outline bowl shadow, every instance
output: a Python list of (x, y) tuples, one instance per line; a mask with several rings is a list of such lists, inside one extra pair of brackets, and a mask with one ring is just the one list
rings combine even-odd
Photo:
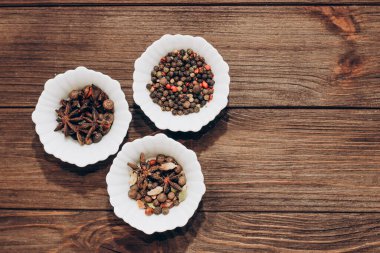
[(193, 216), (184, 227), (179, 228), (161, 233), (157, 232), (151, 235), (148, 235), (143, 232), (136, 229), (127, 224), (121, 219), (114, 216), (108, 216), (109, 224), (117, 224), (117, 229), (112, 230), (113, 239), (103, 243), (100, 247), (111, 251), (118, 252), (185, 252), (196, 236), (206, 218), (205, 216), (205, 212), (200, 211), (203, 205), (202, 200), (199, 206)]
[[(217, 117), (206, 125), (202, 127), (200, 131), (196, 132), (173, 132), (169, 130), (161, 130), (157, 128), (154, 124), (143, 112), (139, 106), (138, 108), (134, 110), (135, 119), (142, 122), (141, 124), (135, 123), (134, 127), (136, 132), (142, 137), (147, 135), (147, 129), (140, 126), (143, 125), (149, 127), (150, 135), (154, 135), (158, 133), (164, 133), (169, 137), (174, 139), (196, 152), (201, 152), (206, 151), (208, 147), (213, 145), (227, 130), (227, 124), (229, 119), (228, 108), (223, 109)], [(198, 145), (200, 143), (203, 145)]]
[(115, 155), (110, 156), (106, 160), (90, 165), (84, 167), (80, 167), (60, 160), (52, 155), (46, 153), (41, 143), (37, 134), (35, 134), (32, 144), (32, 148), (36, 159), (43, 174), (48, 181), (74, 192), (81, 194), (85, 194), (99, 188), (106, 188), (105, 176), (113, 161)]

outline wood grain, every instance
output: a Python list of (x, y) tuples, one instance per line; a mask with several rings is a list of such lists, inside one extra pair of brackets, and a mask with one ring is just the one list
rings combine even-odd
[(336, 213), (332, 214), (304, 213), (281, 214), (277, 213), (211, 213), (197, 212), (185, 227), (162, 233), (149, 236), (125, 224), (111, 212), (87, 212), (51, 211), (4, 211), (0, 211), (0, 251), (5, 252), (148, 252), (306, 252), (378, 252), (380, 248), (380, 214), (348, 214)]
[(35, 6), (76, 5), (118, 5), (166, 5), (221, 5), (225, 4), (230, 5), (270, 4), (277, 4), (282, 5), (295, 3), (300, 4), (375, 4), (379, 2), (376, 0), (332, 0), (334, 1), (326, 0), (272, 0), (268, 1), (260, 0), (152, 0), (148, 1), (140, 0), (3, 0), (0, 2), (0, 6)]
[[(211, 211), (347, 211), (358, 212), (378, 211), (380, 207), (380, 140), (378, 132), (380, 125), (380, 110), (307, 110), (231, 109), (214, 122), (197, 134), (168, 134), (195, 151), (201, 163), (207, 189), (202, 210)], [(101, 163), (81, 169), (61, 162), (45, 153), (34, 130), (30, 117), (32, 109), (1, 109), (0, 116), (2, 137), (0, 141), (0, 157), (2, 164), (0, 183), (0, 208), (92, 209), (101, 210), (110, 210), (106, 188), (105, 177), (112, 162), (112, 157)], [(141, 112), (134, 110), (132, 123), (128, 133), (128, 141), (159, 132)]]
[(103, 72), (120, 81), (130, 104), (133, 100), (131, 88), (132, 83), (133, 63), (152, 42), (168, 32), (174, 34), (179, 33), (203, 36), (217, 48), (230, 66), (231, 84), (230, 107), (253, 106), (326, 106), (349, 107), (380, 107), (379, 79), (380, 75), (380, 25), (379, 6), (364, 7), (292, 6), (285, 7), (235, 6), (195, 6), (190, 8), (182, 6), (121, 6), (117, 7), (80, 7), (0, 8), (0, 93), (0, 106), (34, 106), (42, 90), (45, 81), (57, 74), (81, 65)]

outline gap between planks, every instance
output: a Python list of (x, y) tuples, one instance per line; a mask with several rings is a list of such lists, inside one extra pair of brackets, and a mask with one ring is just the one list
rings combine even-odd
[[(248, 210), (250, 211), (243, 210), (239, 210), (235, 211), (231, 210), (201, 210), (199, 209), (195, 212), (206, 213), (259, 213), (276, 214), (274, 213), (283, 214), (380, 214), (380, 211), (323, 211), (325, 210), (317, 211), (298, 211), (276, 210)], [(76, 212), (113, 212), (113, 209), (86, 209), (64, 208), (0, 208), (0, 214), (2, 210), (3, 211), (38, 211), (45, 212), (53, 211)]]
[[(306, 110), (304, 109), (311, 110), (379, 110), (380, 108), (380, 107), (371, 107), (349, 106), (228, 106), (224, 109), (230, 110), (247, 109), (254, 109), (261, 110), (265, 109), (270, 110), (276, 109), (281, 110)], [(3, 109), (33, 109), (36, 107), (34, 106), (1, 106), (0, 104), (0, 110)], [(139, 106), (135, 105), (133, 105), (128, 108), (131, 109), (137, 109), (141, 110)]]
[(246, 2), (238, 3), (193, 3), (195, 4), (187, 3), (42, 3), (20, 4), (0, 4), (0, 8), (21, 8), (25, 7), (30, 8), (53, 7), (125, 7), (123, 6), (130, 7), (150, 6), (159, 7), (173, 7), (180, 6), (178, 7), (211, 6), (219, 6), (221, 7), (226, 6), (240, 6), (253, 7), (257, 6), (264, 7), (291, 6), (330, 6), (334, 7), (345, 6), (380, 6), (380, 2), (365, 2), (347, 1), (347, 3), (333, 3), (311, 2), (264, 2), (244, 3)]

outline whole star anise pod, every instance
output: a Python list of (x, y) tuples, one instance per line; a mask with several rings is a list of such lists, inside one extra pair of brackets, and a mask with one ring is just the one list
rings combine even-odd
[(153, 178), (157, 177), (157, 174), (153, 173), (156, 172), (159, 168), (159, 166), (150, 166), (150, 164), (145, 162), (145, 157), (144, 153), (141, 153), (140, 158), (140, 166), (136, 166), (138, 165), (132, 163), (128, 163), (128, 166), (132, 168), (137, 174), (138, 177), (137, 184), (143, 191), (146, 191), (148, 184), (148, 178)]
[(91, 144), (92, 142), (92, 135), (95, 131), (99, 129), (98, 118), (98, 113), (96, 109), (94, 108), (92, 108), (92, 112), (91, 117), (84, 116), (83, 119), (86, 121), (79, 126), (79, 131), (80, 131), (86, 134), (85, 138), (84, 140), (86, 144)]
[(69, 135), (77, 132), (78, 131), (78, 127), (74, 124), (83, 120), (83, 116), (78, 116), (79, 111), (77, 109), (72, 111), (72, 108), (70, 102), (66, 101), (61, 101), (62, 105), (65, 105), (64, 110), (56, 110), (58, 117), (57, 121), (59, 122), (57, 127), (56, 127), (54, 131), (58, 131), (63, 129), (63, 132), (65, 136), (69, 136)]
[(182, 190), (181, 186), (176, 183), (175, 181), (178, 181), (179, 177), (179, 175), (173, 172), (173, 173), (168, 174), (163, 176), (159, 178), (155, 178), (160, 184), (164, 184), (164, 190), (162, 190), (166, 193), (170, 191), (170, 187), (174, 188), (176, 190), (180, 191)]

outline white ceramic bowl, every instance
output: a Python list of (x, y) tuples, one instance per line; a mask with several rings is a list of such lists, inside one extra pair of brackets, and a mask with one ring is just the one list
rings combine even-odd
[[(135, 69), (133, 76), (133, 97), (135, 101), (141, 108), (144, 112), (155, 124), (160, 129), (168, 129), (172, 131), (180, 131), (185, 132), (190, 131), (197, 132), (205, 125), (212, 121), (228, 103), (229, 85), (230, 81), (229, 72), (229, 67), (217, 50), (202, 37), (195, 37), (187, 35), (164, 35), (150, 46), (146, 50), (136, 61), (134, 65)], [(159, 106), (153, 102), (149, 96), (149, 92), (146, 88), (146, 84), (151, 81), (151, 72), (154, 66), (158, 64), (161, 58), (171, 51), (177, 49), (188, 49), (189, 47), (199, 54), (204, 57), (208, 65), (210, 65), (214, 74), (214, 82), (215, 80), (213, 99), (202, 108), (199, 113), (192, 113), (187, 115), (177, 116), (173, 116), (171, 112), (163, 112)]]
[[(204, 180), (200, 165), (198, 161), (195, 153), (176, 141), (163, 134), (158, 134), (154, 136), (148, 136), (125, 144), (114, 160), (106, 179), (108, 187), (107, 189), (110, 197), (110, 202), (114, 208), (114, 211), (117, 216), (132, 226), (148, 234), (156, 232), (161, 232), (184, 226), (192, 216), (196, 210), (206, 189), (204, 184)], [(130, 186), (129, 181), (131, 169), (127, 165), (128, 161), (135, 163), (139, 160), (140, 152), (143, 152), (147, 158), (154, 157), (160, 153), (174, 157), (179, 164), (183, 167), (187, 181), (187, 195), (184, 201), (175, 207), (171, 208), (168, 215), (158, 215), (146, 216), (143, 209), (139, 209), (135, 200), (129, 198), (128, 193)]]
[[(109, 156), (116, 153), (126, 134), (132, 117), (124, 94), (118, 81), (112, 79), (108, 76), (96, 71), (90, 70), (84, 67), (79, 67), (74, 70), (69, 70), (62, 74), (57, 75), (55, 78), (49, 80), (45, 83), (44, 90), (41, 95), (36, 106), (35, 110), (32, 115), (32, 119), (35, 124), (35, 129), (46, 152), (55, 156), (63, 161), (82, 167), (105, 159)], [(110, 131), (104, 136), (100, 142), (82, 146), (75, 140), (70, 137), (65, 137), (61, 131), (53, 131), (57, 125), (56, 119), (57, 117), (55, 110), (61, 107), (59, 103), (61, 99), (66, 99), (70, 91), (74, 89), (80, 89), (90, 84), (94, 84), (103, 90), (114, 102), (114, 121)]]

